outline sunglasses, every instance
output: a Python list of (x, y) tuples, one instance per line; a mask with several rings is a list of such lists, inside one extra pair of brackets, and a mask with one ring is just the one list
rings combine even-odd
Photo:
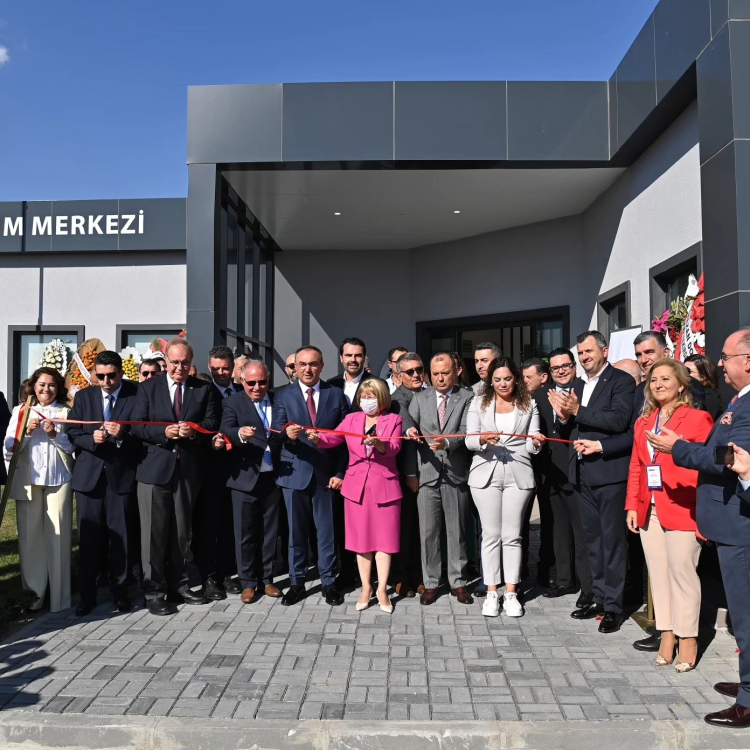
[(266, 386), (269, 380), (265, 379), (256, 381), (252, 380), (247, 380), (243, 379), (243, 382), (249, 387), (254, 387), (257, 385), (261, 387)]
[(107, 379), (110, 380), (114, 380), (118, 377), (119, 373), (94, 373), (98, 380), (103, 380)]
[(295, 369), (295, 365), (293, 364), (288, 364), (284, 366), (286, 367), (284, 368), (293, 370)]
[(422, 375), (424, 372), (424, 367), (417, 367), (402, 371), (402, 373), (407, 375), (410, 377), (414, 377), (415, 374)]
[(161, 370), (160, 369), (158, 370), (151, 370), (143, 371), (140, 373), (143, 378), (147, 378), (154, 377), (161, 374)]

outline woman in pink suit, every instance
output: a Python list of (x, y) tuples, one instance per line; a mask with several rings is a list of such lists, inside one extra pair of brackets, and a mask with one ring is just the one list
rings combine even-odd
[(386, 592), (392, 555), (400, 551), (400, 518), (402, 494), (396, 460), (402, 441), (394, 438), (402, 436), (402, 418), (389, 412), (391, 400), (387, 383), (378, 379), (371, 379), (362, 383), (354, 399), (354, 407), (359, 406), (362, 410), (347, 415), (337, 429), (354, 434), (356, 437), (318, 433), (314, 430), (307, 430), (307, 439), (322, 448), (332, 448), (346, 442), (349, 453), (349, 464), (341, 490), (345, 503), (345, 548), (356, 553), (363, 590), (356, 607), (359, 612), (368, 607), (372, 598), (372, 566), (375, 559), (378, 584), (377, 596), (381, 610), (390, 613), (394, 610)]

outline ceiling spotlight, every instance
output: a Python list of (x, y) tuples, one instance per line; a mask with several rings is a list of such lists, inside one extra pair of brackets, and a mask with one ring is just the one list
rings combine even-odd
[(459, 210), (454, 210), (453, 213), (455, 214), (459, 214), (462, 212)]
[(342, 214), (339, 212), (334, 212), (335, 217), (336, 216), (340, 216)]

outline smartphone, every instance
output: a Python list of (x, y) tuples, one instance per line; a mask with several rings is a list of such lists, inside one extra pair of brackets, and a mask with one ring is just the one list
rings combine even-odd
[(726, 466), (731, 466), (734, 462), (734, 448), (729, 446), (715, 446), (714, 451), (714, 462)]

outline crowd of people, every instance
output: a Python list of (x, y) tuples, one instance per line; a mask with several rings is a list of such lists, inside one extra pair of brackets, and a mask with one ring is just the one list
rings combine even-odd
[[(716, 690), (736, 698), (734, 706), (705, 718), (718, 726), (750, 726), (750, 427), (750, 330), (740, 330), (727, 338), (720, 359), (726, 383), (738, 394), (723, 408), (716, 365), (704, 354), (675, 362), (661, 332), (645, 331), (634, 340), (634, 359), (609, 364), (607, 339), (595, 330), (577, 336), (576, 353), (563, 347), (519, 365), (492, 342), (478, 343), (473, 358), (479, 381), (470, 386), (466, 364), (455, 352), (436, 352), (426, 364), (418, 353), (396, 346), (388, 354), (389, 377), (380, 379), (369, 372), (365, 342), (347, 337), (339, 349), (343, 375), (323, 381), (324, 358), (317, 346), (302, 346), (284, 362), (288, 382), (274, 390), (266, 363), (219, 345), (208, 351), (207, 374), (196, 372), (192, 345), (182, 337), (169, 341), (163, 360), (144, 360), (139, 385), (124, 379), (120, 355), (106, 350), (97, 355), (93, 375), (98, 386), (78, 391), (70, 408), (64, 380), (56, 370), (41, 366), (28, 380), (10, 417), (4, 444), (6, 460), (19, 453), (9, 495), (16, 501), (22, 580), (41, 609), (48, 589), (51, 612), (71, 606), (71, 528), (75, 492), (80, 550), (79, 617), (89, 614), (97, 604), (97, 583), (105, 569), (116, 610), (128, 612), (134, 566), (149, 613), (168, 616), (177, 602), (196, 606), (237, 594), (249, 606), (265, 595), (293, 607), (308, 595), (307, 584), (315, 564), (327, 605), (342, 605), (347, 587), (361, 586), (357, 611), (376, 605), (392, 613), (395, 594), (432, 606), (444, 586), (464, 606), (481, 596), (483, 616), (523, 617), (531, 509), (536, 497), (540, 515), (540, 547), (535, 579), (548, 599), (578, 594), (571, 618), (598, 619), (600, 634), (618, 632), (624, 619), (626, 585), (642, 585), (644, 556), (652, 587), (658, 632), (633, 646), (656, 654), (656, 664), (689, 673), (697, 663), (701, 586), (697, 568), (702, 546), (715, 545), (740, 656), (740, 683), (717, 683)], [(285, 592), (275, 565), (279, 542), (289, 567)], [(17, 431), (28, 396), (33, 404), (23, 436)], [(202, 584), (191, 587), (187, 570), (192, 555)]]

